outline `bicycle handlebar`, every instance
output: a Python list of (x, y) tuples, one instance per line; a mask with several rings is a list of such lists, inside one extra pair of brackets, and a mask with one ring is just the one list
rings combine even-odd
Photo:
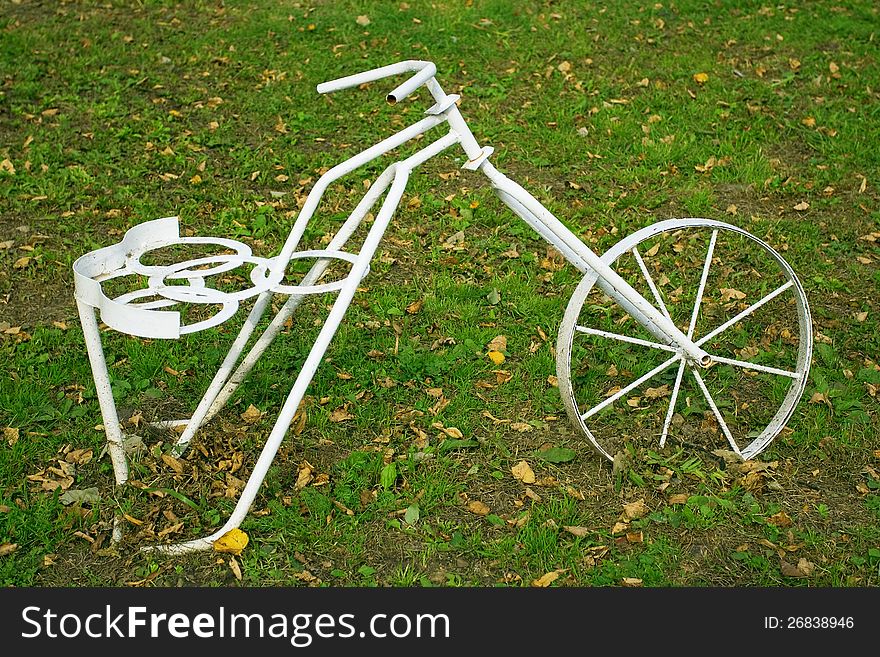
[(407, 60), (393, 64), (325, 82), (317, 85), (317, 91), (322, 94), (334, 92), (403, 73), (415, 73), (410, 79), (393, 89), (386, 97), (387, 102), (394, 104), (402, 100), (414, 92), (436, 75), (436, 66), (432, 62), (416, 60)]

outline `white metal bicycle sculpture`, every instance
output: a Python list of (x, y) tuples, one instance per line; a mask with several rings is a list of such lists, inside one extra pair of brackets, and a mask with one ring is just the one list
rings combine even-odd
[[(673, 219), (654, 223), (624, 238), (600, 258), (529, 192), (497, 170), (489, 159), (494, 149), (480, 145), (457, 108), (458, 95), (447, 95), (436, 80), (433, 62), (405, 61), (317, 85), (318, 93), (333, 92), (401, 74), (413, 74), (386, 97), (393, 104), (426, 87), (435, 102), (422, 119), (325, 172), (311, 190), (279, 254), (271, 258), (256, 257), (242, 242), (214, 237), (179, 237), (177, 216), (148, 221), (129, 229), (120, 243), (88, 253), (74, 263), (76, 297), (117, 485), (129, 478), (124, 438), (112, 392), (95, 311), (112, 330), (148, 338), (173, 338), (214, 327), (231, 318), (245, 299), (256, 300), (203, 398), (190, 418), (162, 423), (183, 428), (172, 453), (182, 455), (198, 429), (219, 412), (307, 295), (337, 292), (336, 300), (297, 376), (228, 521), (209, 537), (154, 548), (173, 553), (210, 548), (217, 539), (242, 524), (306, 391), (369, 265), (415, 168), (452, 147), (461, 147), (467, 159), (462, 168), (484, 174), (501, 201), (584, 274), (564, 312), (556, 348), (558, 387), (571, 422), (598, 452), (611, 460), (630, 440), (664, 445), (671, 436), (684, 442), (715, 436), (746, 460), (760, 453), (785, 426), (805, 389), (812, 350), (812, 328), (806, 295), (793, 270), (770, 245), (734, 225), (699, 218)], [(325, 249), (297, 250), (305, 231), (328, 185), (371, 161), (442, 125), (445, 133), (428, 145), (388, 166), (370, 187)], [(215, 253), (167, 265), (146, 264), (151, 254), (165, 247), (215, 247)], [(211, 279), (249, 267), (249, 286), (232, 292), (210, 286)], [(287, 300), (246, 354), (245, 350), (274, 295), (285, 295)], [(182, 324), (177, 303), (219, 308), (213, 315), (190, 324)], [(343, 250), (354, 232), (385, 195), (358, 251)], [(290, 262), (301, 258), (315, 262), (297, 285), (283, 284)], [(111, 297), (103, 286), (124, 277), (145, 286)], [(320, 282), (330, 264), (349, 263), (348, 274), (332, 282)], [(697, 335), (699, 319), (710, 326)]]

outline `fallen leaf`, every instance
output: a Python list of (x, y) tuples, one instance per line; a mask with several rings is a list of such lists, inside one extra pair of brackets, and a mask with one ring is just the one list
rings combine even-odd
[(499, 351), (493, 351), (488, 351), (488, 356), (491, 361), (496, 365), (502, 364), (505, 360), (504, 354)]
[(625, 533), (629, 527), (628, 522), (616, 522), (611, 531), (612, 535)]
[(682, 504), (686, 503), (689, 498), (688, 494), (683, 494), (674, 494), (670, 496), (668, 500), (669, 504)]
[(4, 159), (0, 164), (0, 171), (3, 171), (12, 175), (14, 175), (16, 172), (15, 168), (12, 162), (8, 159)]
[(303, 462), (298, 472), (297, 480), (295, 484), (295, 490), (301, 490), (311, 482), (313, 478), (313, 467), (307, 462)]
[(4, 438), (9, 446), (12, 447), (18, 442), (20, 433), (18, 428), (8, 427), (3, 428), (3, 434)]
[(359, 15), (356, 19), (356, 23), (360, 26), (364, 27), (370, 24), (371, 22), (367, 15)]
[(624, 504), (624, 515), (628, 520), (632, 520), (640, 518), (646, 515), (650, 511), (642, 498), (632, 503)]
[(578, 537), (582, 537), (586, 536), (591, 532), (588, 528), (580, 526), (563, 526), (563, 530), (564, 530)]
[(783, 575), (789, 577), (804, 578), (810, 576), (814, 570), (815, 566), (813, 563), (804, 558), (799, 559), (797, 566), (783, 559), (780, 559), (780, 569)]
[(643, 580), (638, 578), (628, 577), (624, 577), (621, 582), (622, 586), (627, 587), (642, 587)]
[(720, 288), (719, 291), (721, 295), (722, 302), (727, 302), (731, 300), (740, 300), (745, 298), (746, 294), (738, 290), (731, 288)]
[(534, 472), (527, 462), (523, 460), (518, 463), (511, 468), (511, 472), (516, 479), (526, 484), (534, 483), (536, 479)]
[(804, 201), (803, 201), (793, 206), (793, 210), (801, 212), (807, 210), (810, 206), (808, 202)]
[(242, 574), (240, 566), (236, 559), (232, 556), (229, 560), (229, 565), (230, 569), (237, 580), (242, 581)]
[(553, 582), (558, 579), (560, 575), (564, 573), (568, 569), (561, 569), (548, 572), (539, 578), (532, 581), (532, 586), (537, 587), (548, 587)]
[(13, 264), (13, 269), (22, 269), (28, 266), (33, 258), (27, 256), (17, 259)]
[(424, 303), (424, 299), (419, 299), (409, 304), (406, 308), (406, 312), (412, 315), (417, 314), (421, 309)]
[(177, 475), (183, 474), (184, 469), (182, 462), (178, 459), (168, 454), (163, 453), (161, 456), (162, 461), (169, 467), (173, 469)]
[(469, 511), (477, 515), (484, 516), (488, 515), (491, 509), (484, 503), (480, 501), (475, 500), (468, 503), (467, 508)]
[(5, 543), (0, 545), (0, 557), (6, 556), (10, 554), (18, 549), (18, 544), (14, 543)]
[(336, 423), (346, 421), (354, 418), (353, 414), (348, 411), (347, 405), (338, 408), (331, 412), (328, 418), (330, 422)]
[(501, 352), (506, 351), (507, 347), (507, 340), (506, 336), (502, 335), (498, 335), (489, 342), (486, 347), (489, 352), (494, 351)]
[(783, 511), (781, 511), (775, 514), (774, 514), (768, 518), (768, 523), (772, 524), (779, 527), (787, 527), (793, 524), (791, 518)]
[(252, 404), (250, 404), (244, 413), (241, 414), (241, 418), (248, 424), (252, 424), (256, 422), (260, 419), (262, 415), (261, 411)]
[(645, 390), (645, 396), (649, 399), (656, 399), (664, 397), (669, 396), (671, 392), (668, 385), (665, 384), (661, 386), (656, 388), (649, 388)]
[(214, 550), (218, 552), (231, 553), (235, 555), (240, 555), (242, 551), (247, 545), (249, 541), (248, 535), (243, 531), (237, 528), (233, 528), (227, 532), (213, 543)]
[(515, 431), (520, 432), (531, 432), (533, 429), (532, 425), (522, 422), (515, 422), (510, 424), (510, 428)]
[(59, 497), (59, 501), (66, 505), (75, 504), (95, 504), (100, 502), (101, 497), (98, 487), (93, 487), (81, 490), (71, 489), (67, 491)]

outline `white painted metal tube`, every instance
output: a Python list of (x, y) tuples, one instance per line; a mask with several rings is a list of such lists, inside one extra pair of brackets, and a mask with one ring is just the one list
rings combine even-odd
[(292, 230), (275, 262), (287, 263), (291, 255), (296, 248), (305, 230), (309, 220), (317, 207), (323, 194), (331, 183), (349, 173), (445, 121), (445, 116), (429, 116), (417, 122), (343, 162), (333, 167), (320, 177), (309, 194)]
[(214, 541), (241, 524), (252, 504), (305, 393), (326, 351), (346, 312), (393, 215), (400, 202), (412, 169), (445, 149), (458, 142), (458, 135), (450, 133), (415, 154), (393, 166), (394, 179), (377, 217), (364, 242), (345, 284), (342, 288), (298, 375), (249, 478), (229, 519), (221, 528), (209, 536), (180, 544), (145, 548), (172, 554), (179, 554), (191, 551), (210, 548)]
[[(238, 387), (246, 378), (258, 360), (280, 332), (284, 324), (304, 299), (304, 295), (291, 295), (256, 342), (220, 392), (212, 402), (205, 421), (209, 420), (221, 410)], [(340, 249), (345, 245), (366, 215), (390, 184), (394, 176), (393, 164), (379, 176), (328, 245), (327, 249), (336, 250)], [(328, 266), (329, 261), (318, 261), (304, 277), (303, 283), (308, 285), (319, 279)]]
[(585, 267), (598, 272), (597, 285), (635, 317), (653, 335), (663, 342), (681, 349), (692, 360), (701, 364), (708, 364), (711, 360), (709, 354), (699, 347), (618, 274), (580, 240), (530, 193), (500, 172), (487, 159), (480, 168), (487, 176), (494, 187), (514, 197), (547, 228), (542, 234), (564, 254), (575, 252), (580, 260), (572, 263), (582, 271), (586, 271)]
[(397, 87), (387, 95), (388, 102), (395, 103), (405, 98), (436, 75), (436, 66), (431, 62), (416, 60), (407, 60), (322, 83), (316, 86), (318, 93), (325, 94), (349, 88), (388, 77), (405, 73), (416, 73), (410, 79)]
[(107, 440), (107, 449), (110, 456), (117, 485), (124, 484), (128, 479), (128, 466), (124, 448), (124, 438), (114, 400), (106, 362), (101, 342), (99, 329), (94, 308), (81, 300), (77, 299), (77, 307), (86, 345)]
[(173, 456), (181, 456), (196, 432), (204, 422), (214, 400), (228, 379), (231, 373), (271, 300), (272, 294), (268, 292), (264, 292), (259, 295), (231, 347), (200, 402), (173, 448)]

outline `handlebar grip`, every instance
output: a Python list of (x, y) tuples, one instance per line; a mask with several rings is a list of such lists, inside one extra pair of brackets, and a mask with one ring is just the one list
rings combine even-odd
[(394, 89), (386, 96), (386, 100), (391, 104), (401, 101), (436, 75), (436, 65), (431, 62), (416, 60), (407, 60), (401, 62), (370, 70), (322, 83), (317, 86), (317, 93), (330, 93), (403, 73), (413, 72), (415, 73), (411, 78)]

